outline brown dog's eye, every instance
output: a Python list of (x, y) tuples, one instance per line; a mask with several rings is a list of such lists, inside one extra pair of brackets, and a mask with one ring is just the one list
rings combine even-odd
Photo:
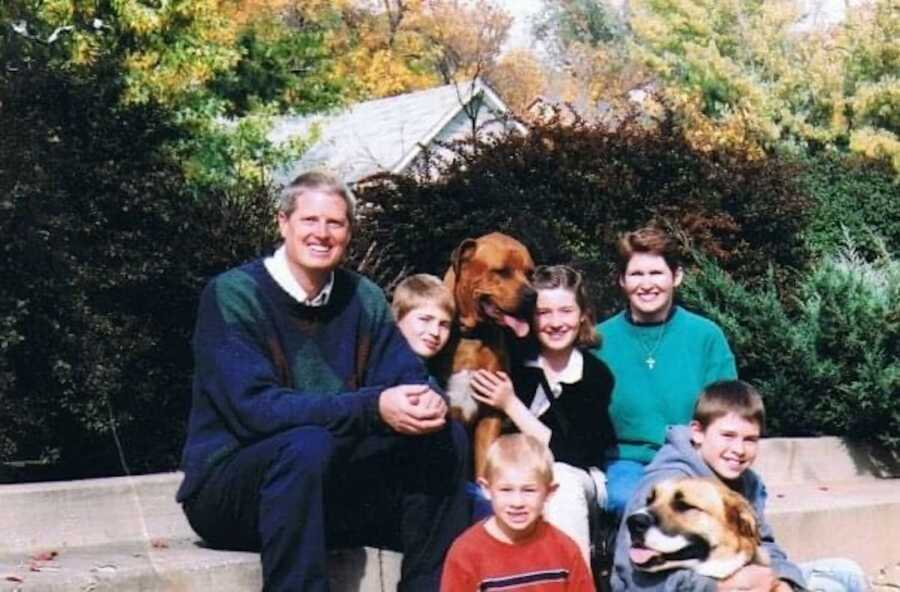
[(682, 513), (691, 510), (700, 509), (684, 500), (684, 496), (679, 492), (674, 497), (672, 501), (671, 506), (674, 511)]
[(647, 505), (649, 505), (653, 504), (656, 498), (656, 490), (655, 488), (650, 491), (650, 492), (647, 498)]
[(512, 273), (511, 269), (507, 267), (504, 267), (496, 270), (495, 271), (496, 274), (503, 278), (507, 278), (511, 277)]

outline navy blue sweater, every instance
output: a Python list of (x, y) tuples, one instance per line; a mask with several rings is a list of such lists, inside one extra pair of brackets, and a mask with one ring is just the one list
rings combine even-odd
[(177, 494), (178, 502), (190, 498), (215, 465), (241, 448), (282, 431), (305, 425), (323, 426), (337, 435), (364, 435), (387, 428), (378, 415), (378, 398), (383, 389), (400, 384), (426, 383), (425, 369), (397, 329), (381, 288), (359, 275), (342, 269), (335, 270), (334, 286), (327, 305), (313, 308), (297, 302), (274, 281), (260, 259), (216, 276), (206, 287), (201, 296), (193, 343), (195, 362), (192, 404), (182, 462), (185, 478)]

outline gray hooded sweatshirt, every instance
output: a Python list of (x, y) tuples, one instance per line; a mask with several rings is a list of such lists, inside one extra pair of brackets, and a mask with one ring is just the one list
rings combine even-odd
[[(716, 592), (717, 581), (688, 569), (680, 569), (656, 573), (648, 573), (633, 569), (629, 556), (631, 541), (630, 534), (623, 521), (619, 529), (616, 542), (614, 565), (611, 581), (613, 592), (651, 591), (656, 592)], [(644, 506), (648, 494), (653, 485), (666, 479), (684, 477), (716, 477), (691, 443), (690, 430), (687, 426), (669, 426), (667, 430), (665, 443), (648, 466), (636, 492), (627, 505), (624, 517)], [(788, 560), (785, 553), (774, 541), (771, 526), (765, 521), (764, 508), (767, 494), (762, 480), (751, 470), (746, 470), (732, 487), (750, 502), (758, 520), (763, 547), (769, 554), (772, 568), (780, 579), (786, 580), (796, 589), (804, 589), (805, 585), (800, 569)]]

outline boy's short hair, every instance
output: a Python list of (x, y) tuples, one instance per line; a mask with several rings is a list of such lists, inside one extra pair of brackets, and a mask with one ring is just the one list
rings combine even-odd
[(532, 278), (532, 284), (535, 290), (547, 290), (560, 288), (571, 291), (575, 295), (576, 303), (581, 310), (582, 317), (575, 344), (580, 347), (598, 347), (602, 341), (595, 327), (596, 319), (583, 277), (580, 273), (571, 267), (564, 265), (555, 265), (553, 266), (540, 266), (535, 269)]
[(645, 253), (660, 256), (664, 259), (667, 265), (673, 273), (681, 266), (681, 255), (679, 251), (679, 246), (675, 239), (663, 229), (653, 226), (644, 227), (621, 235), (616, 245), (617, 255), (616, 263), (619, 275), (623, 276), (632, 257), (637, 253)]
[(741, 380), (724, 380), (710, 384), (703, 390), (696, 403), (693, 418), (704, 430), (714, 421), (730, 413), (734, 413), (745, 420), (754, 422), (759, 426), (761, 434), (765, 428), (765, 409), (762, 397), (755, 387)]
[(534, 470), (541, 481), (548, 485), (553, 482), (553, 468), (554, 458), (548, 447), (532, 436), (521, 433), (502, 435), (488, 449), (486, 455), (483, 478), (490, 483), (498, 470), (508, 467), (515, 467)]
[(395, 318), (398, 322), (414, 308), (427, 304), (433, 304), (444, 311), (452, 318), (455, 313), (455, 304), (452, 294), (445, 284), (437, 276), (422, 273), (410, 276), (401, 281), (394, 290), (391, 307)]

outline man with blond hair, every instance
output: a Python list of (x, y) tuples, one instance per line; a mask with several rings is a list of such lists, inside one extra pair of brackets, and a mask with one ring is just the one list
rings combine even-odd
[(177, 495), (193, 528), (213, 547), (261, 551), (264, 591), (328, 591), (327, 549), (365, 544), (404, 551), (400, 590), (435, 591), (444, 555), (455, 536), (466, 526), (469, 509), (463, 486), (468, 454), (464, 429), (448, 421), (446, 401), (428, 386), (425, 369), (397, 329), (382, 291), (368, 279), (339, 267), (350, 241), (354, 220), (354, 197), (340, 180), (324, 172), (302, 174), (283, 191), (276, 218), (284, 243), (272, 256), (253, 261), (215, 277), (202, 292), (193, 343), (195, 366), (192, 406), (182, 464), (186, 476)]

